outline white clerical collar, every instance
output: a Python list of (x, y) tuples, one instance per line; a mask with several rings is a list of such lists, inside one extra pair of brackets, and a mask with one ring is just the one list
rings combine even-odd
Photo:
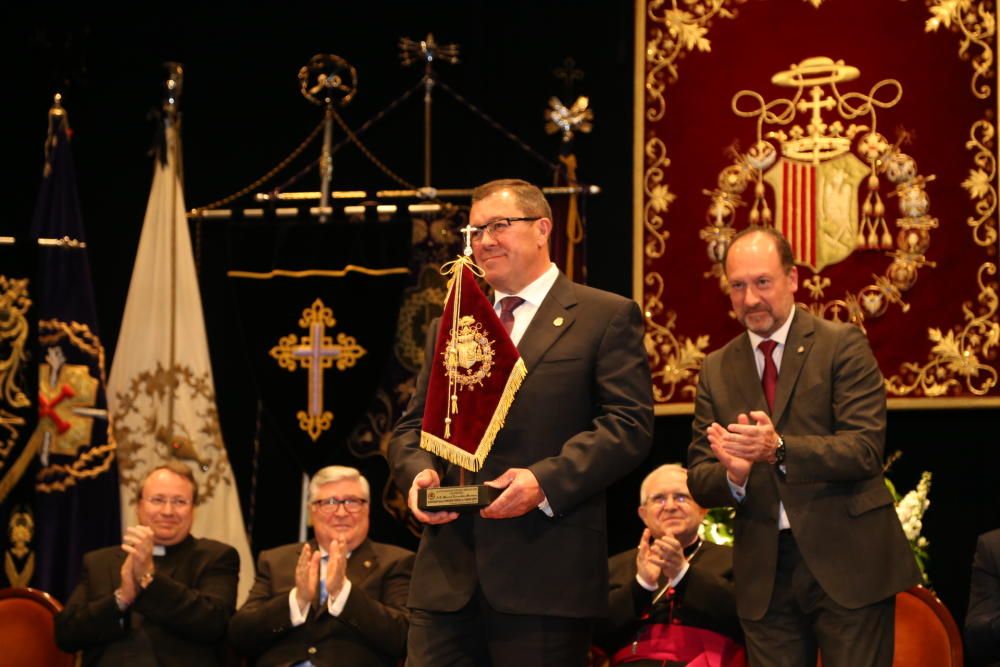
[(509, 296), (518, 296), (524, 299), (528, 303), (536, 307), (538, 307), (545, 298), (559, 276), (559, 271), (557, 267), (554, 263), (550, 263), (549, 268), (540, 276), (524, 288), (515, 294), (506, 293), (495, 289), (494, 304), (499, 303), (502, 298)]
[(166, 547), (163, 545), (155, 544), (153, 545), (152, 554), (154, 556), (162, 556), (166, 555)]
[(785, 344), (792, 321), (795, 315), (797, 308), (793, 305), (791, 312), (789, 316), (779, 329), (774, 332), (769, 338), (764, 338), (749, 330), (747, 330), (752, 348), (756, 350), (761, 342), (765, 340), (772, 340), (782, 346)]

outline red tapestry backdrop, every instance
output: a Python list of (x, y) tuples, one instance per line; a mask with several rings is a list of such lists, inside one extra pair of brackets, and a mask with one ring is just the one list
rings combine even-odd
[(636, 9), (635, 144), (635, 294), (647, 313), (647, 338), (658, 414), (690, 411), (702, 359), (741, 331), (731, 312), (718, 260), (732, 234), (751, 223), (777, 225), (791, 238), (799, 265), (798, 302), (827, 318), (855, 322), (866, 331), (886, 379), (891, 408), (1000, 405), (998, 380), (997, 221), (995, 10), (992, 2), (970, 1), (965, 9), (947, 0), (638, 0)]

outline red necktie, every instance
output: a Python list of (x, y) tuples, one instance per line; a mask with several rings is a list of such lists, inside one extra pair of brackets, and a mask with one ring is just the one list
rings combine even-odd
[(499, 317), (508, 334), (511, 334), (514, 324), (514, 318), (513, 311), (524, 302), (524, 298), (513, 296), (510, 296), (502, 298), (500, 302), (501, 309)]
[(769, 412), (773, 412), (775, 392), (777, 383), (778, 371), (772, 355), (774, 350), (777, 346), (777, 342), (773, 340), (764, 340), (758, 346), (763, 353), (764, 357), (764, 367), (761, 379), (762, 385), (769, 410)]

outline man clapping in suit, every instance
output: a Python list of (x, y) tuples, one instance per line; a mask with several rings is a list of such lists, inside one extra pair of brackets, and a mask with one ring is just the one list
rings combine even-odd
[(291, 544), (262, 552), (258, 560), (257, 577), (247, 602), (231, 620), (229, 637), (239, 651), (256, 659), (256, 665), (304, 664), (319, 667), (377, 667), (395, 665), (404, 654), (409, 617), (405, 606), (413, 562), (413, 552), (368, 540), (370, 492), (367, 480), (354, 468), (330, 465), (316, 472), (309, 484), (310, 511), (316, 540)]
[(211, 666), (223, 664), (226, 626), (235, 606), (240, 560), (235, 548), (210, 539), (196, 538), (190, 534), (197, 497), (197, 483), (189, 467), (173, 460), (151, 471), (140, 486), (137, 507), (139, 524), (127, 529), (121, 547), (104, 548), (85, 554), (82, 577), (62, 612), (55, 619), (56, 643), (65, 651), (83, 650), (83, 665), (176, 666)]
[(789, 242), (772, 227), (747, 227), (732, 239), (723, 262), (733, 311), (747, 330), (705, 359), (699, 377), (689, 461), (689, 487), (702, 506), (736, 505), (734, 559), (737, 606), (753, 667), (814, 666), (819, 652), (826, 667), (890, 667), (893, 658), (895, 594), (919, 583), (919, 573), (882, 476), (886, 422), (886, 394), (880, 369), (863, 332), (854, 325), (828, 321), (794, 305), (799, 276)]

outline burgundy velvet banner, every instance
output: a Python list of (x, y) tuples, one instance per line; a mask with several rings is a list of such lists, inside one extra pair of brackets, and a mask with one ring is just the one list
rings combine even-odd
[(653, 370), (657, 413), (690, 412), (701, 360), (742, 330), (733, 316), (718, 261), (731, 235), (752, 222), (774, 224), (791, 237), (799, 266), (798, 302), (824, 318), (855, 322), (867, 333), (884, 374), (892, 408), (1000, 405), (997, 350), (1000, 338), (997, 304), (997, 210), (995, 14), (990, 3), (972, 0), (964, 10), (945, 0), (699, 0), (680, 2), (638, 0), (636, 9), (634, 290), (647, 315), (647, 343)]

